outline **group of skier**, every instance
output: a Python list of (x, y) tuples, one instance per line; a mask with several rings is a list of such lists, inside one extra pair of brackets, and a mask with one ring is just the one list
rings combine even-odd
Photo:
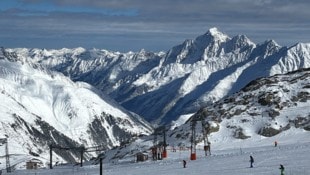
[[(252, 155), (250, 155), (250, 168), (253, 168), (254, 159)], [(280, 165), (280, 169), (279, 167), (280, 171), (281, 174), (279, 175), (284, 175), (284, 171), (285, 169), (283, 165), (281, 163)], [(276, 140), (274, 143), (274, 147), (277, 147), (278, 144)]]
[[(250, 162), (249, 160), (250, 164), (250, 168), (253, 168), (254, 160), (253, 156), (251, 154), (250, 157)], [(280, 169), (279, 167), (280, 171), (281, 174), (279, 175), (284, 175), (284, 171), (285, 169), (283, 165), (281, 163), (280, 165)], [(183, 160), (183, 168), (186, 168), (186, 164), (187, 164), (186, 160)], [(277, 147), (277, 143), (275, 140), (275, 147)]]
[[(250, 168), (253, 168), (254, 159), (252, 155), (250, 155)], [(284, 171), (285, 169), (283, 165), (281, 163), (280, 165), (280, 169), (279, 167), (280, 171), (281, 174), (279, 175), (284, 175)]]

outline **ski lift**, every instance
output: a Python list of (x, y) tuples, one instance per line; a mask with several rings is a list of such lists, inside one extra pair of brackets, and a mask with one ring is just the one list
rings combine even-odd
[(196, 136), (196, 125), (199, 120), (200, 122), (201, 120), (204, 145), (205, 156), (207, 156), (208, 151), (211, 156), (210, 148), (211, 144), (208, 139), (208, 137), (207, 137), (210, 131), (210, 127), (209, 123), (205, 121), (204, 117), (200, 116), (196, 115), (198, 116), (193, 116), (191, 120), (191, 148), (190, 146), (191, 151), (190, 160), (196, 160), (196, 143), (197, 145)]
[[(156, 128), (154, 132), (154, 137), (152, 151), (153, 156), (152, 156), (154, 160), (161, 160), (163, 158), (167, 158), (167, 152), (166, 147), (168, 146), (166, 140), (166, 130), (165, 126), (161, 126), (161, 127)], [(158, 143), (158, 135), (163, 135), (163, 141)]]

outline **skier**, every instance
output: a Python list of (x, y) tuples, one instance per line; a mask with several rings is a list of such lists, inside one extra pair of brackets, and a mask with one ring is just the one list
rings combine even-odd
[(250, 158), (250, 168), (253, 168), (254, 159), (251, 155)]
[(186, 168), (186, 162), (187, 161), (183, 160), (183, 168)]
[(284, 169), (285, 169), (283, 165), (281, 164), (280, 163), (280, 168), (279, 168), (281, 172), (281, 175), (284, 175)]
[(274, 143), (275, 148), (276, 147), (277, 147), (278, 144), (276, 140)]
[(211, 154), (211, 142), (208, 141), (207, 144), (208, 142), (208, 149), (210, 156)]

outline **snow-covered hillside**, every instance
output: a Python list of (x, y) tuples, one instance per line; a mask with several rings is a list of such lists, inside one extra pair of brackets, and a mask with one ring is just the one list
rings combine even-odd
[[(192, 128), (192, 121), (196, 121), (196, 125), (195, 129), (196, 135), (195, 142), (200, 150), (204, 148), (204, 138), (203, 131), (207, 131), (207, 138), (211, 145), (211, 150), (218, 149), (232, 149), (238, 147), (256, 147), (263, 140), (268, 144), (273, 144), (275, 140), (285, 143), (290, 138), (289, 142), (310, 142), (310, 136), (310, 69), (304, 69), (283, 75), (276, 75), (271, 77), (258, 79), (249, 84), (240, 91), (229, 96), (207, 107), (203, 108), (193, 115), (183, 116), (182, 119), (175, 122), (170, 129), (166, 126), (166, 141), (170, 148), (175, 147), (183, 147), (190, 148), (191, 144)], [(113, 161), (127, 157), (133, 156), (137, 153), (147, 151), (154, 145), (154, 135), (150, 135), (142, 138), (131, 144), (109, 151), (105, 156), (105, 161)], [(162, 132), (157, 135), (157, 143), (163, 143), (163, 134)], [(303, 135), (305, 140), (300, 140), (293, 138), (298, 135)], [(291, 138), (286, 137), (289, 132)]]
[(126, 53), (112, 52), (105, 50), (94, 49), (88, 50), (83, 48), (54, 50), (38, 49), (4, 49), (8, 53), (13, 53), (25, 62), (29, 62), (41, 64), (53, 70), (59, 71), (68, 76), (74, 81), (83, 81), (93, 85), (118, 102), (125, 108), (142, 116), (147, 120), (154, 123), (168, 123), (176, 119), (181, 115), (195, 112), (201, 108), (239, 90), (251, 81), (261, 77), (285, 73), (303, 68), (310, 68), (310, 44), (302, 43), (289, 47), (280, 47), (273, 39), (260, 44), (254, 43), (244, 35), (238, 35), (231, 38), (217, 29), (213, 28), (204, 34), (192, 40), (188, 40), (164, 53), (154, 53), (143, 50), (137, 53), (130, 52)]
[[(283, 75), (276, 75), (271, 77), (258, 79), (249, 84), (240, 91), (231, 95), (200, 110), (188, 119), (186, 124), (176, 128), (170, 136), (174, 143), (181, 143), (184, 138), (188, 138), (190, 134), (190, 125), (192, 120), (198, 120), (198, 130), (202, 130), (201, 127), (209, 123), (209, 138), (212, 143), (220, 143), (233, 137), (235, 141), (244, 140), (254, 140), (261, 137), (273, 137), (284, 131), (296, 128), (299, 128), (309, 132), (310, 130), (310, 69), (303, 69), (298, 71), (293, 72)], [(200, 132), (198, 140), (202, 141), (202, 133)], [(200, 121), (206, 121), (202, 124)], [(223, 139), (219, 136), (225, 136)]]
[[(40, 159), (48, 159), (49, 155), (49, 145), (57, 145), (63, 147), (92, 147), (97, 146), (104, 150), (109, 149), (137, 136), (151, 133), (152, 129), (148, 123), (135, 114), (129, 112), (107, 97), (94, 87), (88, 84), (81, 82), (73, 82), (68, 78), (59, 73), (48, 70), (38, 64), (31, 64), (18, 59), (14, 54), (3, 53), (0, 57), (0, 97), (1, 101), (0, 108), (0, 138), (7, 138), (9, 145), (9, 153), (13, 155), (10, 157), (14, 160), (14, 156), (23, 155), (35, 156)], [(80, 155), (79, 151), (73, 150), (64, 154), (55, 150), (54, 153), (57, 159), (72, 162), (79, 160)], [(85, 159), (89, 159), (99, 152), (85, 153)], [(1, 155), (5, 155), (4, 148), (0, 150)], [(0, 159), (1, 164), (5, 164), (5, 159)]]
[[(181, 150), (177, 149), (174, 153), (170, 148), (168, 151), (168, 157), (162, 160), (154, 161), (150, 159), (144, 162), (135, 162), (136, 158), (133, 156), (124, 161), (109, 163), (103, 163), (103, 175), (118, 175), (122, 174), (131, 175), (190, 175), (199, 175), (203, 174), (220, 175), (280, 175), (280, 164), (284, 165), (285, 169), (285, 175), (309, 175), (310, 171), (309, 167), (310, 161), (310, 142), (309, 134), (300, 129), (295, 129), (282, 132), (276, 137), (262, 137), (249, 141), (241, 141), (232, 143), (228, 142), (224, 142), (213, 146), (212, 152), (212, 156), (205, 156), (201, 148), (197, 149), (197, 160), (190, 161), (190, 153), (188, 149)], [(80, 175), (98, 175), (100, 171), (100, 166), (98, 165), (86, 165), (82, 167), (69, 165), (65, 166), (59, 166), (52, 169), (24, 170), (18, 170), (7, 174), (17, 175), (65, 175), (69, 174)], [(254, 156), (254, 167), (250, 168), (249, 155)], [(273, 143), (276, 139), (278, 142), (278, 146), (274, 148)], [(187, 161), (186, 168), (183, 168), (183, 160)], [(5, 170), (2, 174), (6, 174)]]

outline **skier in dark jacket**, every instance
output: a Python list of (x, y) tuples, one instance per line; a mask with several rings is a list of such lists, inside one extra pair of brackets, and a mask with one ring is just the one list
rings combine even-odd
[(183, 168), (186, 168), (186, 162), (187, 161), (183, 160)]
[(277, 147), (278, 144), (276, 140), (274, 143), (275, 148), (276, 147)]
[(250, 167), (253, 168), (254, 159), (251, 155), (250, 158)]
[(283, 165), (281, 164), (280, 163), (280, 168), (279, 168), (281, 172), (281, 175), (284, 175), (284, 169), (285, 169)]

